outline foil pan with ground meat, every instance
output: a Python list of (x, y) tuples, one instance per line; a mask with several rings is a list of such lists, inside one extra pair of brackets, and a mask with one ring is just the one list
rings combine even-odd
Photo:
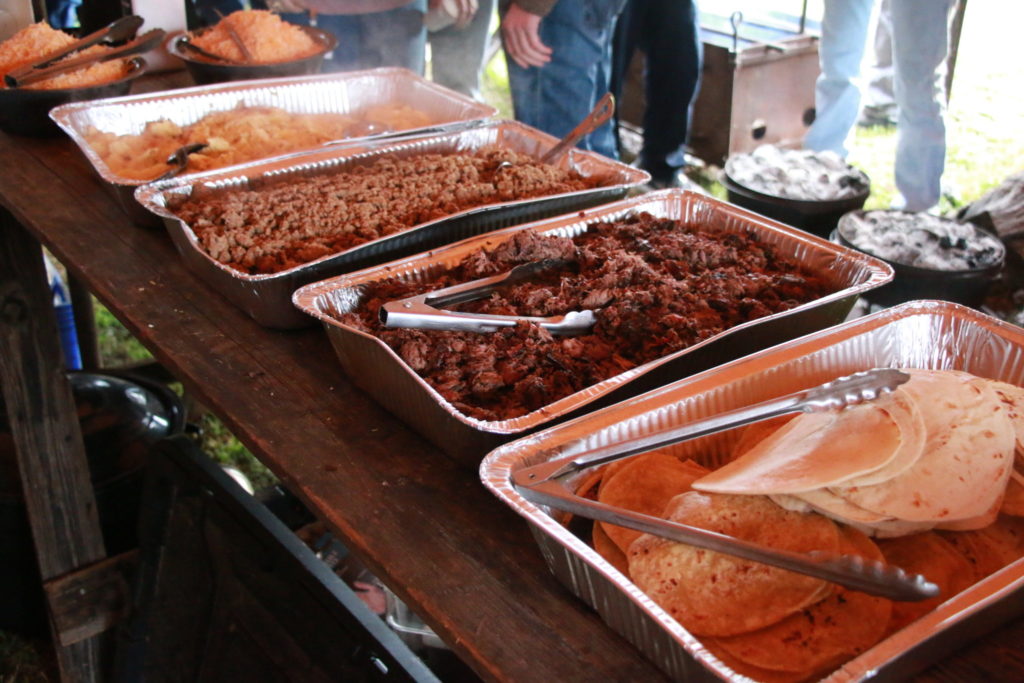
[(76, 144), (102, 179), (109, 183), (119, 201), (135, 222), (144, 225), (159, 224), (152, 214), (140, 208), (133, 198), (133, 191), (145, 182), (119, 175), (110, 169), (87, 139), (87, 132), (92, 128), (119, 135), (140, 134), (149, 122), (166, 119), (182, 126), (193, 124), (211, 113), (226, 111), (239, 107), (275, 107), (291, 113), (306, 114), (332, 113), (349, 114), (382, 105), (405, 105), (426, 115), (433, 127), (491, 118), (497, 111), (492, 107), (440, 86), (405, 69), (389, 67), (370, 70), (309, 76), (283, 77), (207, 85), (160, 92), (73, 103), (54, 108), (49, 116)]
[[(445, 451), (475, 465), (485, 453), (502, 442), (717, 365), (771, 345), (843, 321), (860, 293), (883, 284), (893, 277), (891, 268), (870, 256), (828, 242), (709, 197), (677, 190), (667, 190), (466, 240), (437, 251), (303, 287), (294, 294), (295, 306), (323, 321), (342, 364), (355, 383)], [(364, 306), (368, 290), (391, 278), (417, 285), (425, 284), (474, 254), (514, 242), (520, 234), (529, 231), (542, 235), (570, 238), (585, 235), (594, 223), (626, 220), (642, 212), (726, 236), (751, 235), (783, 258), (799, 264), (809, 273), (827, 283), (829, 293), (794, 307), (740, 323), (660, 357), (647, 360), (521, 415), (505, 419), (481, 419), (454, 404), (403, 361), (402, 356), (376, 336), (341, 320)]]
[[(595, 609), (606, 623), (637, 647), (672, 680), (751, 681), (732, 670), (586, 542), (561, 523), (563, 512), (529, 502), (514, 486), (513, 477), (518, 470), (627, 440), (652, 436), (694, 422), (875, 367), (892, 367), (957, 370), (1018, 385), (1024, 384), (1024, 332), (1019, 328), (951, 302), (913, 301), (796, 339), (688, 378), (624, 402), (503, 445), (487, 455), (479, 467), (481, 479), (490, 491), (527, 521), (550, 571), (573, 593)], [(931, 612), (868, 649), (822, 679), (831, 683), (871, 680), (902, 681), (948, 656), (953, 649), (1018, 616), (1024, 604), (1024, 560), (1018, 560), (939, 605)], [(728, 460), (743, 430), (731, 430), (670, 446), (672, 456), (691, 458), (712, 470)], [(593, 471), (581, 470), (575, 477), (576, 486)]]
[(494, 121), (467, 129), (395, 141), (385, 141), (285, 156), (270, 160), (150, 184), (138, 188), (135, 199), (144, 207), (162, 218), (188, 267), (266, 327), (291, 328), (313, 324), (313, 320), (292, 306), (291, 294), (302, 285), (438, 247), (490, 231), (615, 200), (649, 179), (649, 174), (591, 152), (572, 149), (555, 167), (580, 177), (593, 187), (544, 196), (498, 201), (430, 219), (379, 238), (272, 273), (247, 273), (216, 260), (203, 246), (195, 229), (177, 216), (174, 209), (194, 196), (214, 199), (234, 193), (279, 185), (291, 179), (300, 184), (336, 173), (354, 172), (380, 162), (410, 160), (434, 154), (476, 153), (482, 150), (502, 150), (536, 160), (558, 140), (527, 125), (511, 121)]

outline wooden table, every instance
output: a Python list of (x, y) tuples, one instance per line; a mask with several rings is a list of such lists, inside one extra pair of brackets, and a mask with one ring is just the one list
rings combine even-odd
[[(0, 239), (0, 251), (31, 239), (42, 243), (115, 314), (144, 345), (209, 408), (379, 576), (484, 679), (522, 681), (615, 680), (659, 680), (660, 673), (549, 574), (524, 522), (484, 489), (475, 470), (450, 460), (352, 386), (342, 372), (321, 328), (286, 332), (263, 329), (184, 269), (165, 232), (134, 226), (70, 140), (16, 138), (0, 134), (0, 203), (9, 213), (3, 230), (25, 233)], [(1024, 680), (1024, 621), (1019, 620), (925, 673), (930, 680)], [(22, 367), (35, 367), (34, 349), (22, 348)], [(83, 564), (96, 561), (87, 551)], [(9, 359), (0, 369), (17, 365)]]

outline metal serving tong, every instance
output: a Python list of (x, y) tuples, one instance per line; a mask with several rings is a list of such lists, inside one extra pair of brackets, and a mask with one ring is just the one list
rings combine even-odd
[(8, 86), (13, 87), (24, 84), (25, 78), (49, 66), (73, 53), (100, 43), (114, 43), (129, 39), (134, 36), (145, 20), (141, 16), (131, 15), (118, 19), (105, 27), (83, 37), (59, 51), (48, 55), (39, 61), (12, 71), (5, 75), (5, 81)]
[(531, 502), (546, 505), (587, 518), (626, 527), (702, 548), (778, 567), (843, 585), (850, 588), (900, 601), (919, 601), (938, 595), (939, 587), (920, 575), (909, 575), (898, 567), (852, 555), (838, 555), (817, 551), (806, 554), (778, 550), (718, 533), (634, 512), (578, 496), (567, 487), (564, 478), (582, 470), (666, 446), (794, 412), (816, 412), (844, 407), (872, 400), (907, 381), (910, 375), (894, 369), (874, 369), (838, 379), (821, 386), (724, 413), (661, 433), (632, 439), (592, 449), (579, 454), (524, 468), (513, 473), (512, 482), (520, 493)]
[(149, 51), (158, 46), (165, 36), (165, 31), (161, 29), (153, 29), (125, 44), (103, 53), (82, 56), (64, 61), (55, 61), (103, 40), (102, 38), (84, 46), (77, 45), (58, 56), (47, 57), (45, 61), (6, 74), (4, 78), (7, 85), (13, 87), (23, 86), (46, 79), (96, 63), (103, 62)]
[(500, 315), (451, 311), (441, 308), (487, 297), (500, 287), (531, 279), (548, 270), (566, 265), (568, 261), (557, 259), (546, 259), (516, 266), (505, 273), (389, 302), (383, 305), (379, 312), (380, 321), (387, 327), (400, 327), (422, 329), (482, 332), (493, 332), (499, 329), (516, 325), (520, 321), (532, 321), (554, 334), (571, 335), (588, 333), (597, 320), (592, 310), (575, 311), (558, 316), (545, 317)]

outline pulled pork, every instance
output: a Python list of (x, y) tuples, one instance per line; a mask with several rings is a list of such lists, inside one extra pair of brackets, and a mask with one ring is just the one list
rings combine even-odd
[[(620, 221), (590, 224), (586, 232), (572, 239), (523, 231), (491, 251), (476, 251), (457, 266), (426, 284), (389, 279), (367, 286), (361, 307), (341, 317), (343, 323), (378, 336), (461, 412), (486, 421), (518, 417), (630, 369), (688, 347), (739, 324), (793, 308), (833, 291), (825, 280), (780, 255), (752, 233), (715, 232), (641, 212)], [(508, 271), (518, 264), (549, 258), (569, 261), (561, 272), (506, 287), (485, 299), (462, 304), (458, 310), (505, 315), (549, 316), (593, 308), (598, 321), (590, 334), (557, 338), (541, 327), (526, 321), (494, 333), (483, 333), (383, 328), (377, 315), (385, 302)]]

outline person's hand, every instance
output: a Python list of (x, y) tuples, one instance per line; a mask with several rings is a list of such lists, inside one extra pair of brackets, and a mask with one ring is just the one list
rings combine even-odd
[(443, 5), (445, 10), (454, 20), (454, 26), (458, 29), (463, 29), (471, 22), (478, 8), (478, 0), (430, 0), (429, 5), (431, 10)]
[(503, 18), (501, 24), (501, 30), (506, 53), (517, 64), (522, 68), (537, 67), (545, 66), (551, 59), (552, 50), (539, 39), (539, 28), (541, 17), (522, 9), (519, 5), (513, 2)]
[(303, 0), (268, 0), (268, 9), (275, 12), (292, 13), (304, 12), (307, 9), (306, 4)]

